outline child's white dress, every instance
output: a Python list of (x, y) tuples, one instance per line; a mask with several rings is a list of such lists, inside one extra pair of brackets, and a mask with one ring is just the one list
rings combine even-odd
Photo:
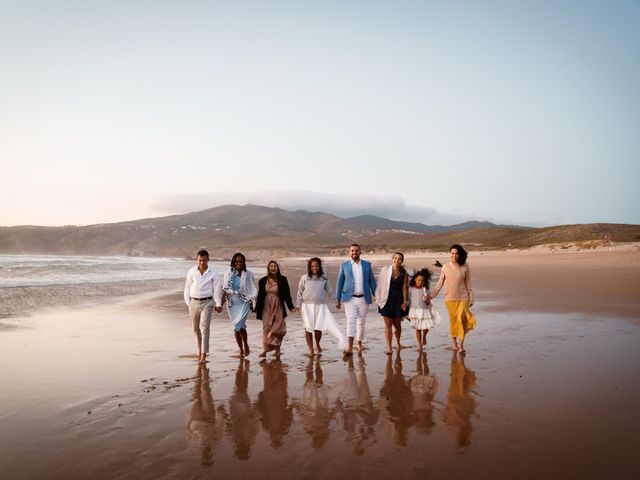
[(409, 286), (409, 310), (407, 318), (409, 319), (412, 327), (418, 330), (424, 330), (432, 328), (441, 321), (440, 315), (433, 306), (433, 304), (427, 305), (425, 298), (428, 292), (426, 288), (418, 288)]

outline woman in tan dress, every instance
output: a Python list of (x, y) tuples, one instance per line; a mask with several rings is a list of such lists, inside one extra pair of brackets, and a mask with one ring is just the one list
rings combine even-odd
[(286, 323), (285, 319), (287, 315), (285, 305), (294, 313), (298, 311), (292, 302), (289, 285), (286, 277), (281, 274), (278, 263), (272, 259), (267, 266), (267, 275), (259, 280), (258, 285), (258, 292), (256, 310), (256, 316), (263, 321), (263, 350), (260, 356), (265, 357), (267, 352), (274, 350), (276, 355), (279, 356), (281, 344), (283, 339), (286, 334)]

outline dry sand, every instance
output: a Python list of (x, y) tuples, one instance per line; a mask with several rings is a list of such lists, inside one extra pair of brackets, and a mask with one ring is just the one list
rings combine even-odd
[[(282, 360), (258, 361), (261, 323), (250, 319), (248, 326), (253, 353), (245, 360), (238, 358), (227, 316), (215, 315), (212, 336), (213, 356), (206, 368), (198, 367), (179, 284), (169, 291), (149, 293), (105, 304), (33, 313), (32, 317), (5, 319), (0, 335), (0, 476), (4, 478), (247, 478), (274, 474), (284, 478), (379, 478), (391, 475), (408, 478), (636, 478), (638, 473), (635, 457), (640, 419), (638, 369), (640, 364), (639, 295), (640, 256), (630, 251), (563, 254), (472, 254), (470, 259), (477, 299), (478, 328), (467, 339), (468, 354), (464, 357), (447, 350), (448, 334), (445, 324), (430, 331), (426, 357), (408, 348), (387, 358), (381, 319), (372, 307), (368, 320), (368, 347), (363, 356), (344, 359), (330, 338), (324, 338), (324, 355), (309, 361), (304, 355), (306, 349), (299, 315), (290, 315)], [(282, 263), (294, 291), (302, 264), (291, 259)], [(445, 254), (406, 258), (410, 267), (446, 260)], [(414, 332), (405, 321), (403, 335), (404, 345), (415, 346)], [(376, 270), (388, 260), (376, 258)], [(439, 298), (436, 304), (444, 317), (445, 311)], [(335, 280), (336, 262), (329, 262)]]

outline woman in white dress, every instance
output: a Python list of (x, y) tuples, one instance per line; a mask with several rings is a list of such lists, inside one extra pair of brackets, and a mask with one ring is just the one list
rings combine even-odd
[(316, 349), (318, 353), (323, 352), (320, 343), (323, 332), (328, 330), (330, 334), (336, 338), (340, 349), (345, 350), (348, 344), (346, 334), (340, 325), (338, 325), (328, 307), (327, 296), (331, 298), (333, 292), (326, 273), (323, 269), (320, 258), (315, 257), (308, 260), (308, 273), (301, 276), (299, 284), (296, 303), (300, 310), (305, 330), (305, 336), (311, 358), (315, 355), (313, 341), (315, 336)]

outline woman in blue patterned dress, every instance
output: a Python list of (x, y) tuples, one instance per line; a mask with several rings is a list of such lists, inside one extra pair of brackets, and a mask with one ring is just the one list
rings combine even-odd
[(227, 305), (227, 312), (234, 328), (234, 333), (239, 349), (241, 356), (249, 355), (250, 351), (247, 338), (246, 321), (249, 313), (255, 306), (255, 302), (257, 294), (257, 289), (254, 278), (252, 273), (246, 269), (246, 261), (245, 256), (241, 253), (235, 253), (231, 261), (231, 269), (225, 273), (223, 283), (223, 289), (225, 298)]

